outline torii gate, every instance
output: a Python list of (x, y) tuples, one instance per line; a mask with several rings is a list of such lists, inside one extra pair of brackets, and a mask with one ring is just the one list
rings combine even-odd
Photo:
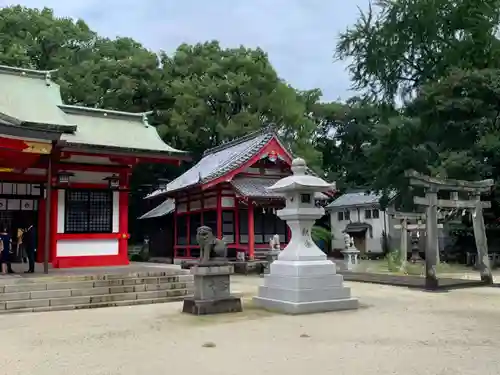
[[(393, 225), (395, 229), (400, 229), (401, 231), (400, 243), (401, 271), (405, 271), (406, 267), (407, 260), (408, 246), (408, 240), (407, 235), (409, 231), (420, 230), (425, 230), (427, 225), (419, 222), (425, 219), (425, 213), (403, 212), (389, 212), (389, 216), (390, 215), (395, 219), (400, 221), (400, 224)], [(438, 230), (443, 228), (443, 224), (438, 224), (437, 226)], [(410, 224), (409, 221), (417, 221), (417, 224)], [(437, 250), (437, 258), (439, 258)]]
[[(438, 226), (437, 217), (437, 207), (446, 208), (466, 209), (472, 211), (474, 236), (478, 253), (478, 262), (481, 278), (484, 283), (492, 284), (493, 280), (489, 263), (487, 243), (483, 214), (483, 208), (487, 208), (491, 207), (491, 202), (481, 202), (480, 197), (481, 193), (490, 191), (495, 182), (491, 179), (476, 181), (470, 181), (433, 178), (419, 173), (415, 171), (408, 171), (404, 174), (410, 178), (410, 185), (415, 186), (424, 187), (426, 191), (426, 197), (414, 197), (414, 203), (426, 207), (426, 289), (436, 289), (438, 285), (436, 270), (438, 235), (437, 230)], [(451, 200), (439, 200), (437, 194), (439, 190), (452, 191)], [(472, 199), (466, 200), (458, 199), (458, 192), (467, 192)]]

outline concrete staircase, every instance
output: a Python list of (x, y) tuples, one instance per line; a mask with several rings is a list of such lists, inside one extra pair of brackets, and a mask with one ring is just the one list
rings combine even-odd
[(38, 312), (95, 308), (102, 307), (136, 305), (168, 302), (181, 300), (193, 293), (193, 278), (188, 272), (180, 270), (169, 270), (165, 271), (152, 271), (102, 275), (72, 275), (64, 276), (23, 278), (7, 277), (0, 279), (0, 314), (19, 312)]

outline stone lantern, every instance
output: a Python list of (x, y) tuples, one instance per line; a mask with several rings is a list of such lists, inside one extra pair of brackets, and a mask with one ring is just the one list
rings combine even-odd
[(325, 213), (323, 207), (315, 207), (314, 192), (320, 192), (331, 191), (334, 186), (317, 177), (306, 174), (307, 167), (304, 159), (298, 158), (292, 161), (292, 170), (293, 174), (278, 181), (272, 186), (267, 189), (274, 192), (282, 193), (286, 199), (286, 204), (284, 209), (278, 211), (278, 216), (286, 221), (291, 231), (291, 240), (275, 261), (270, 266), (270, 273), (264, 277), (264, 285), (259, 288), (258, 294), (254, 299), (255, 305), (268, 309), (291, 314), (312, 313), (326, 311), (353, 309), (358, 308), (358, 300), (351, 297), (350, 289), (343, 286), (343, 276), (336, 274), (336, 267), (316, 245), (311, 238), (311, 230), (316, 220), (322, 217)]

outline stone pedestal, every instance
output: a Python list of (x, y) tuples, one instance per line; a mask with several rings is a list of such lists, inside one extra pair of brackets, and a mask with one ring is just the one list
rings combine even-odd
[(341, 251), (341, 252), (344, 256), (344, 269), (350, 271), (351, 271), (355, 270), (359, 263), (359, 255), (360, 251), (353, 247), (354, 248), (349, 248)]
[(242, 308), (241, 299), (230, 295), (230, 275), (234, 273), (233, 266), (225, 262), (214, 262), (195, 266), (191, 268), (191, 273), (194, 277), (194, 296), (184, 299), (183, 312), (198, 315), (203, 315), (233, 312), (241, 312)]
[(293, 175), (281, 179), (268, 189), (275, 192), (284, 193), (286, 200), (285, 208), (277, 212), (278, 216), (287, 222), (291, 232), (291, 240), (275, 261), (270, 266), (270, 274), (264, 276), (264, 285), (259, 287), (258, 294), (253, 300), (256, 305), (266, 309), (292, 314), (311, 313), (358, 308), (358, 300), (351, 297), (351, 292), (349, 288), (343, 286), (343, 276), (336, 274), (336, 267), (315, 244), (311, 237), (311, 230), (316, 220), (324, 215), (324, 209), (315, 205), (313, 197), (315, 191), (327, 191), (332, 190), (332, 186), (317, 177), (306, 174), (306, 165), (303, 159), (297, 158), (292, 163), (292, 169)]
[(278, 257), (281, 251), (279, 250), (270, 250), (266, 255), (266, 259), (267, 263), (263, 271), (264, 274), (269, 274), (270, 272), (270, 266)]
[(306, 260), (302, 261), (284, 260), (279, 259), (271, 264), (270, 274), (264, 276), (264, 285), (259, 287), (258, 296), (253, 299), (255, 304), (263, 308), (290, 314), (299, 314), (354, 309), (358, 308), (358, 300), (351, 297), (350, 288), (343, 286), (343, 276), (336, 273), (336, 265), (331, 261), (327, 259), (321, 260)]

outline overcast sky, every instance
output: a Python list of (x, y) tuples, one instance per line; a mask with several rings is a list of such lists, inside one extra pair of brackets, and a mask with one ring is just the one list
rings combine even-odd
[(19, 4), (30, 7), (52, 7), (58, 16), (67, 16), (84, 19), (96, 32), (109, 37), (126, 36), (134, 38), (150, 49), (171, 52), (181, 43), (195, 43), (215, 39), (220, 41), (223, 46), (237, 46), (242, 44), (248, 47), (260, 47), (268, 52), (270, 59), (281, 77), (298, 89), (320, 88), (324, 94), (324, 100), (345, 99), (353, 95), (344, 64), (333, 60), (333, 53), (339, 33), (356, 20), (359, 6), (362, 10), (367, 8), (369, 0), (164, 0), (27, 0), (15, 2), (0, 0), (0, 6)]

